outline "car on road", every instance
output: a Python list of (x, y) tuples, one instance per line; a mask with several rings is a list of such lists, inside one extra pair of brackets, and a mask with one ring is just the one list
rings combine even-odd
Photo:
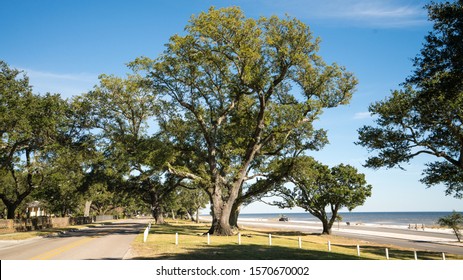
[(283, 215), (281, 217), (280, 215), (279, 221), (281, 221), (285, 222), (289, 221), (289, 218), (287, 216)]

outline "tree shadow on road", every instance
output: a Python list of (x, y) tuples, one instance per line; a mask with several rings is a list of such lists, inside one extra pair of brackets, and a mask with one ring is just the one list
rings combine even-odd
[(51, 239), (63, 238), (78, 237), (100, 237), (110, 235), (128, 235), (137, 234), (141, 232), (146, 225), (139, 224), (135, 223), (109, 223), (105, 224), (100, 224), (80, 229), (63, 229), (44, 237)]

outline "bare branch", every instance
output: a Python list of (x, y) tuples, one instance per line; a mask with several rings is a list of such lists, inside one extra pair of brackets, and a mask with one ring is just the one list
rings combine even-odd
[(198, 176), (188, 172), (182, 171), (176, 169), (169, 163), (167, 163), (167, 167), (169, 172), (175, 175), (179, 176), (183, 178), (186, 178), (194, 180), (201, 180), (201, 177)]

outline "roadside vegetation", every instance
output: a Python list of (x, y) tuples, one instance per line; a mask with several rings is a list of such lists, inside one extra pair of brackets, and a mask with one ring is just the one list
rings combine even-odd
[(460, 214), (455, 211), (453, 211), (453, 213), (445, 217), (443, 217), (438, 220), (438, 224), (441, 226), (448, 227), (452, 229), (459, 242), (461, 242), (461, 234), (460, 229), (463, 224), (463, 215)]

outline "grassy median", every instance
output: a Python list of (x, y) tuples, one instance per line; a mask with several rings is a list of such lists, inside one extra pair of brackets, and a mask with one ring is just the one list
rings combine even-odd
[[(153, 225), (148, 236), (146, 244), (143, 240), (143, 234), (139, 235), (132, 245), (134, 259), (166, 259), (189, 260), (205, 260), (209, 259), (222, 260), (298, 260), (302, 259), (319, 260), (386, 260), (385, 252), (387, 247), (389, 252), (389, 260), (400, 260), (415, 259), (413, 250), (387, 245), (375, 244), (368, 242), (340, 237), (273, 230), (253, 229), (245, 229), (240, 231), (241, 237), (241, 246), (237, 236), (209, 236), (209, 243), (205, 233), (209, 227), (205, 224), (198, 224), (182, 221), (172, 221), (165, 225)], [(442, 252), (417, 251), (418, 259), (423, 260), (442, 259)], [(446, 259), (463, 259), (463, 256), (445, 254)], [(358, 257), (357, 244), (360, 248), (360, 255)], [(178, 233), (178, 245), (176, 245), (176, 233)], [(331, 245), (331, 251), (328, 250), (328, 240)], [(269, 234), (271, 234), (271, 246), (269, 240)], [(301, 248), (299, 248), (299, 237), (301, 241)]]

